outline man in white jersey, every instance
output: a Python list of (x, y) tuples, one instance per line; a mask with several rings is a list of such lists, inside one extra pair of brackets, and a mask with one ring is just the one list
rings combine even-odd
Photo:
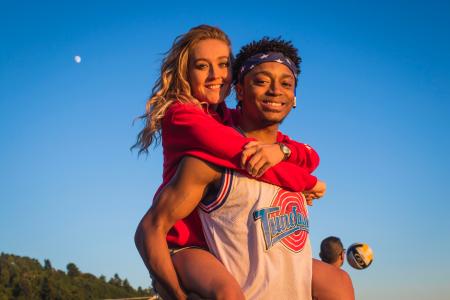
[[(210, 250), (225, 266), (233, 275), (241, 287), (247, 299), (311, 299), (312, 258), (309, 237), (309, 227), (306, 201), (302, 194), (285, 191), (276, 186), (249, 178), (243, 175), (226, 170), (222, 171), (193, 158), (186, 158), (183, 168), (200, 170), (210, 188), (201, 202), (199, 213), (203, 226), (203, 230)], [(245, 118), (241, 118), (239, 122), (241, 132), (264, 143), (275, 143), (279, 125), (289, 112), (294, 103), (294, 91), (296, 83), (296, 74), (289, 66), (290, 60), (278, 51), (253, 55), (242, 67), (237, 79), (236, 92)]]

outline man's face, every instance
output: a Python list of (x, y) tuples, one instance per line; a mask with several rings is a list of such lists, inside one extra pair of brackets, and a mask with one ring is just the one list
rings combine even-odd
[(237, 100), (241, 100), (243, 116), (258, 127), (271, 125), (281, 123), (290, 111), (293, 105), (294, 101), (295, 79), (293, 74), (288, 67), (280, 63), (274, 62), (266, 62), (257, 66), (251, 71), (245, 75), (243, 82), (236, 85)]

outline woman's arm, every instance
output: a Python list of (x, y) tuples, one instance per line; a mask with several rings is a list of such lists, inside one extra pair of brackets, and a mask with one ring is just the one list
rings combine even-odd
[[(316, 169), (319, 164), (319, 157), (316, 151), (311, 147), (309, 145), (297, 142), (289, 138), (288, 136), (278, 132), (277, 139), (277, 144), (266, 144), (256, 141), (252, 141), (246, 144), (242, 153), (241, 160), (241, 166), (245, 166), (248, 173), (256, 177), (260, 176), (270, 167), (274, 166), (284, 159), (287, 162), (292, 163), (300, 167), (305, 168), (310, 174)], [(282, 144), (289, 148), (291, 154), (285, 159), (283, 152), (280, 151)], [(252, 167), (260, 171), (255, 175), (251, 170)]]
[[(248, 174), (248, 171), (242, 168), (240, 159), (242, 151), (247, 143), (254, 140), (243, 136), (233, 128), (222, 124), (196, 106), (185, 104), (175, 103), (169, 108), (163, 121), (163, 148), (168, 152), (173, 154), (173, 159), (177, 161), (186, 155), (190, 155), (198, 157), (216, 165), (237, 170), (244, 173)], [(293, 191), (302, 191), (313, 188), (317, 181), (316, 177), (310, 174), (308, 169), (286, 162), (281, 162), (264, 173), (259, 179), (260, 180), (280, 186)], [(280, 154), (282, 158), (281, 149)]]
[[(319, 157), (316, 151), (306, 144), (297, 142), (291, 139), (279, 131), (277, 135), (277, 143), (282, 143), (286, 145), (291, 151), (290, 155), (286, 161), (307, 169), (311, 173), (316, 169), (319, 164)], [(269, 155), (273, 162), (275, 159), (277, 164), (281, 159), (280, 157), (281, 153), (277, 147), (268, 148), (269, 145), (260, 143), (261, 146), (258, 147), (255, 143), (248, 143), (245, 147), (244, 155), (243, 156), (243, 160), (255, 153), (262, 150), (259, 147), (263, 146), (265, 147), (264, 151), (265, 155)], [(235, 122), (239, 122), (241, 115), (240, 111), (233, 109), (228, 109), (231, 119), (235, 120)]]
[(286, 144), (289, 148), (291, 150), (291, 154), (287, 161), (295, 164), (306, 169), (311, 173), (318, 167), (320, 161), (318, 153), (310, 146), (307, 144), (297, 142), (293, 140), (286, 135), (285, 135), (278, 131), (277, 141)]

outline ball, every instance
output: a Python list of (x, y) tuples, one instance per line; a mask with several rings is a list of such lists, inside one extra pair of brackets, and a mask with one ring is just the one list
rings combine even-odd
[(373, 260), (373, 252), (372, 250), (367, 244), (363, 243), (353, 243), (348, 249), (346, 255), (349, 265), (356, 269), (364, 269), (371, 265), (371, 264)]

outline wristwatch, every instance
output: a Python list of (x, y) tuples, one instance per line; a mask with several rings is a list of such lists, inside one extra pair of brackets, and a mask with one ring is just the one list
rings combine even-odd
[(291, 151), (286, 145), (282, 143), (278, 143), (278, 144), (280, 147), (280, 148), (284, 155), (283, 160), (284, 161), (288, 159), (289, 159), (290, 155), (291, 155)]

